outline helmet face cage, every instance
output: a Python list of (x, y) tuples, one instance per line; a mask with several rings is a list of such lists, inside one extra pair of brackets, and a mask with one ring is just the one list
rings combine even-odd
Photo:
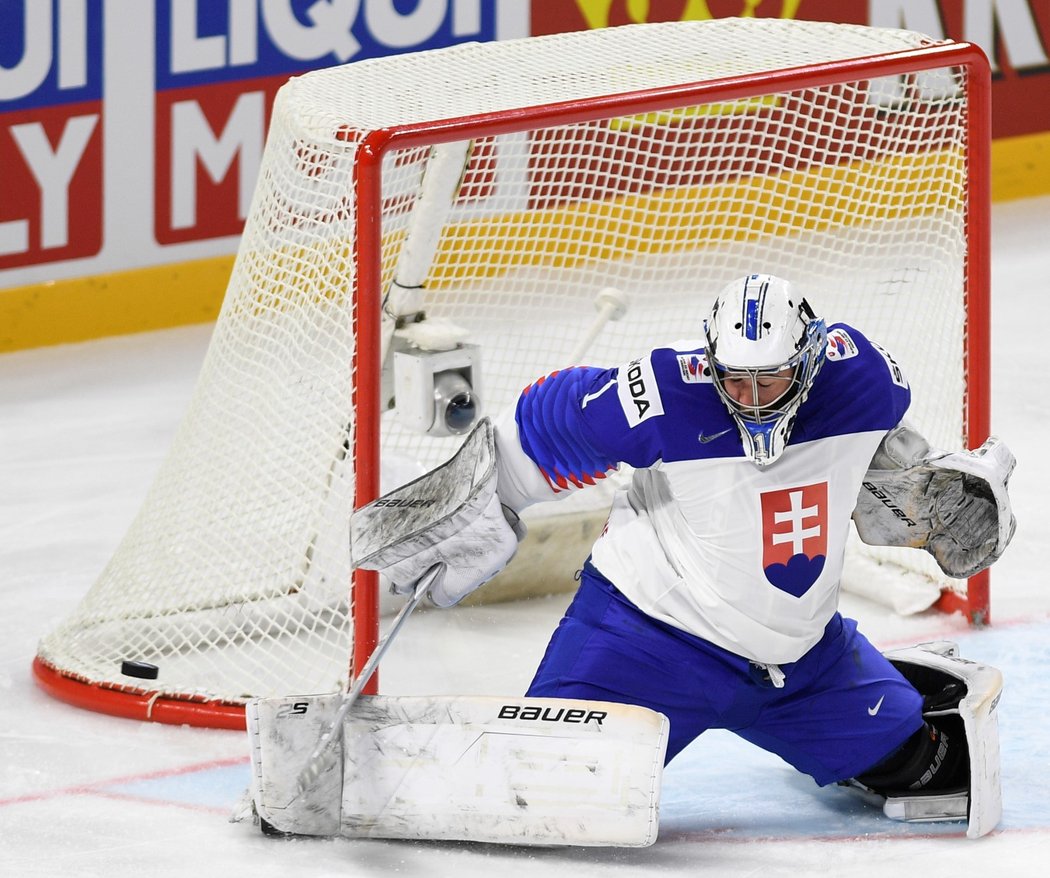
[[(804, 401), (824, 360), (827, 332), (824, 321), (816, 316), (807, 302), (784, 281), (767, 275), (752, 275), (729, 284), (720, 294), (704, 327), (707, 357), (715, 388), (736, 422), (748, 456), (758, 465), (767, 465), (777, 459), (784, 450), (798, 409)], [(726, 387), (726, 378), (750, 380), (750, 402), (740, 402)], [(768, 387), (771, 375), (784, 382), (784, 390), (772, 399), (760, 403), (761, 380)]]

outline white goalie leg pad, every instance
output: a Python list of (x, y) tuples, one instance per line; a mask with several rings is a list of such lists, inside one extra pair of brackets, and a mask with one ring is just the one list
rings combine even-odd
[(522, 845), (647, 846), (655, 841), (658, 828), (659, 798), (668, 729), (667, 717), (642, 707), (565, 699), (474, 697), (361, 697), (346, 719), (339, 749), (332, 747), (332, 767), (300, 798), (296, 779), (304, 757), (339, 706), (337, 696), (256, 700), (251, 707), (253, 790), (256, 812), (272, 829), (293, 834), (429, 840), (461, 840)]
[(937, 726), (939, 718), (957, 716), (961, 722), (969, 757), (969, 789), (961, 794), (895, 794), (883, 797), (869, 790), (869, 794), (883, 800), (883, 812), (892, 819), (921, 822), (967, 819), (967, 837), (976, 838), (991, 832), (1001, 820), (1002, 807), (997, 709), (1003, 685), (1002, 673), (994, 667), (960, 658), (956, 644), (944, 640), (884, 654), (925, 697), (941, 692), (946, 683), (957, 681), (963, 685), (962, 695), (946, 704), (931, 704), (923, 715)]
[(335, 739), (326, 750), (319, 774), (305, 795), (299, 794), (298, 779), (307, 756), (334, 719), (342, 701), (341, 694), (316, 696), (252, 699), (245, 707), (251, 759), (251, 781), (250, 792), (256, 815), (269, 827), (279, 832), (316, 836), (333, 836), (339, 834), (343, 773), (343, 747), (341, 739)]

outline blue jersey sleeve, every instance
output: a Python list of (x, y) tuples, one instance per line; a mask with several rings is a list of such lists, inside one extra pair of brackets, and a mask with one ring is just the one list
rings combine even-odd
[[(622, 463), (643, 467), (652, 463), (659, 457), (659, 442), (654, 440), (654, 431), (630, 424), (621, 401), (619, 374), (622, 368), (575, 367), (554, 373), (533, 383), (522, 394), (517, 404), (516, 420), (521, 446), (555, 489), (592, 484)], [(658, 401), (656, 383), (647, 389), (644, 380), (635, 386), (638, 394), (637, 409), (653, 404), (643, 395), (651, 391)]]

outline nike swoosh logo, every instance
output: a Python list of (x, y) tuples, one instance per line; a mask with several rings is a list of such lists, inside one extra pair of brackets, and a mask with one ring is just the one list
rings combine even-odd
[(883, 703), (885, 695), (883, 695), (874, 706), (868, 708), (868, 712), (870, 716), (876, 716), (878, 713)]
[(698, 437), (700, 444), (705, 444), (718, 438), (732, 431), (731, 428), (712, 435), (705, 435), (702, 431)]

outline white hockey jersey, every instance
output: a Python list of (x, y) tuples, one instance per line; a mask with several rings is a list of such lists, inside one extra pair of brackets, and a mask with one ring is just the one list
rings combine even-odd
[(516, 440), (501, 429), (501, 499), (516, 508), (591, 484), (624, 462), (635, 468), (629, 486), (616, 494), (606, 528), (592, 549), (592, 564), (643, 612), (756, 662), (775, 664), (794, 662), (819, 640), (838, 603), (839, 584), (850, 520), (865, 472), (883, 436), (902, 419), (911, 399), (907, 382), (892, 357), (853, 328), (840, 324), (830, 327), (826, 361), (796, 419), (784, 454), (771, 465), (759, 468), (745, 457), (738, 430), (707, 375), (703, 348), (660, 347), (613, 370), (578, 366), (546, 377), (524, 390), (515, 411)]

